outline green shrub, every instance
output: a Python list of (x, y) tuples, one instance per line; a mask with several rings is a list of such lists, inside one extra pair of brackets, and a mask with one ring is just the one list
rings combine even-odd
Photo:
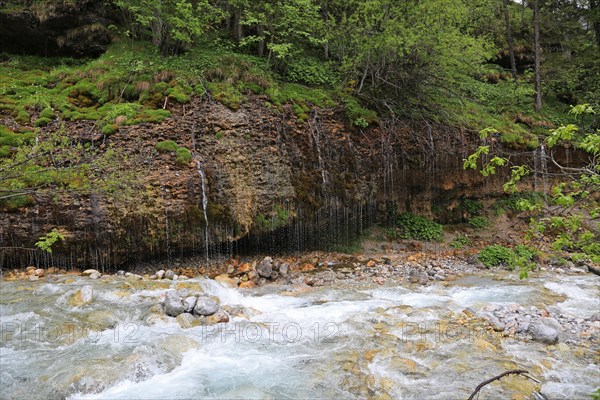
[(497, 215), (507, 211), (515, 213), (523, 211), (521, 205), (524, 200), (528, 202), (533, 205), (538, 205), (543, 204), (544, 200), (544, 194), (537, 192), (515, 192), (502, 198), (495, 203), (493, 207)]
[(336, 75), (332, 68), (332, 64), (308, 57), (295, 57), (288, 63), (285, 75), (290, 82), (294, 82), (302, 84), (313, 85), (334, 85), (336, 82)]
[(179, 147), (176, 151), (176, 162), (181, 165), (185, 165), (189, 163), (192, 159), (192, 157), (191, 153), (187, 148), (183, 147)]
[(513, 251), (509, 248), (499, 245), (490, 245), (481, 250), (478, 256), (478, 260), (480, 261), (488, 268), (504, 265), (509, 267), (514, 265), (513, 263), (514, 255)]
[(472, 242), (471, 241), (468, 237), (463, 235), (464, 236), (457, 236), (450, 244), (451, 248), (460, 250), (461, 249), (472, 246)]
[(476, 229), (482, 229), (491, 225), (490, 224), (489, 220), (485, 217), (481, 216), (475, 216), (471, 218), (470, 218), (468, 222), (468, 224), (472, 227)]
[(482, 210), (484, 206), (482, 202), (478, 200), (476, 200), (469, 198), (462, 198), (460, 202), (460, 208), (464, 211), (471, 215), (478, 215)]
[(402, 230), (402, 238), (406, 239), (410, 239), (430, 241), (440, 241), (443, 237), (443, 229), (442, 225), (423, 217), (409, 213), (405, 213), (399, 216), (397, 224)]
[(161, 141), (156, 144), (155, 147), (159, 152), (175, 152), (177, 151), (179, 147), (178, 146), (174, 141), (170, 140), (164, 140), (166, 141)]

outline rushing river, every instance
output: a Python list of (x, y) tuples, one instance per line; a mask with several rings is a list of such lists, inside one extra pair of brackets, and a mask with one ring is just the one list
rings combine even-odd
[[(420, 287), (343, 285), (321, 288), (298, 288), (272, 285), (249, 292), (226, 287), (209, 279), (193, 279), (182, 282), (160, 281), (132, 281), (118, 276), (96, 280), (62, 275), (57, 282), (1, 281), (0, 312), (2, 322), (0, 384), (1, 398), (48, 399), (72, 398), (107, 399), (255, 398), (264, 399), (298, 398), (465, 399), (479, 383), (508, 369), (524, 368), (541, 381), (541, 391), (551, 399), (588, 399), (600, 382), (600, 350), (595, 340), (550, 346), (522, 339), (504, 338), (464, 316), (465, 307), (476, 312), (486, 305), (512, 303), (549, 309), (576, 318), (587, 318), (600, 309), (600, 278), (591, 275), (545, 276), (519, 281), (515, 276), (467, 276), (456, 281)], [(163, 316), (157, 308), (167, 288), (183, 287), (216, 296), (231, 316), (230, 323), (182, 329), (174, 318)], [(515, 375), (483, 388), (480, 398), (524, 398), (534, 389), (535, 383)], [(87, 306), (72, 307), (66, 299), (84, 285), (93, 285), (93, 302)]]

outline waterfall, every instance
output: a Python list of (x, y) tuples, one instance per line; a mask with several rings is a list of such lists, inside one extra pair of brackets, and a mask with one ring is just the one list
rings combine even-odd
[(328, 182), (327, 176), (327, 172), (325, 167), (323, 158), (322, 153), (321, 139), (322, 135), (322, 128), (319, 122), (315, 111), (312, 111), (315, 113), (313, 118), (309, 122), (310, 129), (314, 140), (317, 152), (319, 167), (322, 176), (323, 186), (326, 186)]
[(206, 262), (208, 267), (209, 261), (209, 255), (208, 224), (207, 210), (208, 204), (208, 200), (206, 186), (206, 176), (202, 165), (200, 161), (196, 157), (196, 165), (197, 171), (200, 177), (202, 196), (202, 202), (201, 202), (205, 224), (205, 248)]

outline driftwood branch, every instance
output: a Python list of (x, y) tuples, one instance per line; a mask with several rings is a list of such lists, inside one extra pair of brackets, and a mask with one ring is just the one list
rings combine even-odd
[[(508, 375), (514, 374), (517, 375), (521, 375), (528, 374), (529, 372), (525, 370), (508, 370), (510, 371), (506, 371), (499, 375), (489, 379), (479, 384), (474, 391), (467, 400), (473, 400), (479, 391), (485, 386)], [(531, 377), (527, 376), (527, 377), (531, 379)]]

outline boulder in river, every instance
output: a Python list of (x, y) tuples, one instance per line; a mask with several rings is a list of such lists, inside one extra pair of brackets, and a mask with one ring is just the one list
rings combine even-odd
[(163, 279), (164, 275), (165, 275), (165, 271), (161, 269), (162, 270), (157, 271), (155, 275), (156, 275), (157, 279)]
[(81, 274), (83, 276), (91, 276), (93, 274), (101, 274), (100, 272), (94, 269), (86, 269), (88, 270), (84, 270)]
[(528, 330), (534, 340), (539, 341), (546, 344), (557, 344), (559, 337), (559, 332), (554, 328), (541, 322), (542, 321), (538, 321), (531, 324)]
[(100, 272), (96, 271), (94, 272), (92, 272), (89, 276), (90, 279), (98, 279), (103, 275)]
[(93, 299), (93, 290), (91, 285), (85, 285), (70, 296), (67, 300), (70, 306), (75, 307), (79, 307), (91, 303)]
[(170, 316), (176, 317), (184, 312), (186, 308), (182, 301), (180, 297), (175, 290), (168, 290), (165, 294), (165, 313)]
[(183, 300), (184, 308), (185, 306), (184, 312), (186, 313), (190, 313), (193, 311), (195, 304), (196, 306), (197, 297), (193, 296), (188, 296)]
[(230, 318), (228, 314), (228, 313), (223, 310), (218, 310), (217, 312), (212, 315), (207, 317), (206, 320), (207, 325), (213, 325), (219, 323), (225, 323), (229, 322)]
[(176, 320), (180, 327), (184, 329), (188, 329), (200, 325), (200, 320), (192, 315), (192, 314), (186, 312), (181, 314), (176, 317)]
[(217, 302), (213, 299), (209, 297), (205, 296), (199, 296), (197, 300), (193, 310), (193, 314), (197, 316), (209, 316), (215, 314), (219, 310), (219, 306)]
[(164, 279), (173, 280), (175, 276), (175, 272), (169, 269), (164, 274)]

